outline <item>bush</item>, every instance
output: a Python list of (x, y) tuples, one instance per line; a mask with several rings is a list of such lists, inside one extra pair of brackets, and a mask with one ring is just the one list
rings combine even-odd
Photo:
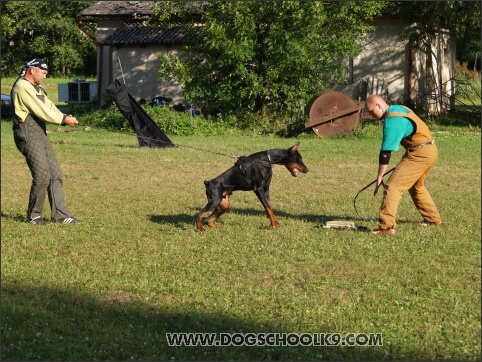
[[(192, 135), (207, 136), (231, 134), (238, 130), (236, 123), (236, 118), (232, 117), (227, 118), (217, 117), (191, 116), (190, 113), (176, 111), (168, 107), (154, 107), (146, 104), (141, 106), (151, 118), (166, 134), (173, 135)], [(106, 109), (87, 109), (87, 108), (76, 110), (76, 116), (80, 122), (96, 127), (117, 131), (128, 132), (134, 132), (129, 123), (116, 106), (114, 105)]]
[(456, 73), (457, 85), (457, 96), (459, 97), (478, 100), (479, 104), (482, 97), (481, 90), (482, 85), (480, 72), (468, 69), (466, 61), (465, 63), (456, 62), (456, 66), (455, 69)]

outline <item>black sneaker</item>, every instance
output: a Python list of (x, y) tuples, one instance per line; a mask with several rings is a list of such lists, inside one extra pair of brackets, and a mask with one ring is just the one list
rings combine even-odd
[(38, 217), (31, 218), (27, 218), (26, 222), (32, 224), (45, 225), (48, 223), (40, 216), (36, 216)]
[(77, 224), (82, 223), (82, 220), (77, 219), (73, 217), (65, 217), (67, 218), (59, 219), (55, 220), (55, 222), (66, 224)]

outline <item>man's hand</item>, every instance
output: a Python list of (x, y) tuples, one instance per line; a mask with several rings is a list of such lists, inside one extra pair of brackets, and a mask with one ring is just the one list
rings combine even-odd
[(381, 185), (382, 186), (385, 188), (385, 185), (382, 178), (377, 178), (377, 181), (375, 189), (373, 195), (376, 196)]
[(383, 164), (379, 164), (376, 186), (374, 192), (374, 196), (377, 194), (380, 187), (381, 186), (383, 186), (385, 189), (385, 185), (383, 181), (383, 177), (385, 173), (388, 166), (388, 165)]
[(64, 119), (64, 123), (72, 127), (76, 126), (80, 123), (79, 122), (76, 118), (71, 115), (66, 115), (68, 116)]

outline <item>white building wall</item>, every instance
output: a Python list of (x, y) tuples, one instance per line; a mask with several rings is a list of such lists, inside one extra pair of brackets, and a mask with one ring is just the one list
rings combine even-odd
[(373, 24), (374, 28), (372, 32), (367, 33), (367, 40), (360, 43), (361, 51), (360, 55), (353, 59), (353, 63), (352, 72), (353, 76), (350, 83), (336, 86), (335, 90), (343, 92), (358, 101), (359, 97), (359, 91), (360, 81), (369, 79), (369, 95), (371, 92), (371, 87), (373, 84), (373, 93), (383, 93), (382, 95), (392, 101), (396, 101), (406, 93), (406, 85), (405, 78), (408, 73), (408, 63), (406, 47), (406, 41), (401, 40), (400, 33), (402, 26), (401, 21), (397, 19), (376, 19)]
[(158, 45), (148, 45), (144, 47), (137, 46), (133, 47), (124, 46), (120, 47), (112, 47), (112, 81), (117, 78), (121, 83), (125, 82), (127, 90), (136, 101), (143, 99), (149, 103), (154, 98), (158, 96), (169, 98), (173, 98), (172, 104), (182, 103), (184, 99), (182, 95), (182, 88), (175, 81), (162, 81), (158, 75), (158, 70), (160, 66), (160, 62), (157, 53), (161, 51), (171, 53), (177, 53), (179, 47), (161, 47)]

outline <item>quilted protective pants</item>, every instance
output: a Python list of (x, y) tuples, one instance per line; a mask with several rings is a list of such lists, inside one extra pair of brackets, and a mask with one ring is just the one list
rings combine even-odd
[(63, 189), (63, 178), (59, 163), (53, 147), (46, 134), (45, 125), (42, 121), (35, 121), (32, 117), (28, 117), (25, 122), (15, 124), (13, 128), (15, 143), (18, 149), (24, 156), (33, 178), (29, 196), (27, 218), (34, 218), (41, 215), (44, 205), (47, 193), (51, 209), (51, 218), (55, 220), (74, 216), (67, 208), (65, 204)]

